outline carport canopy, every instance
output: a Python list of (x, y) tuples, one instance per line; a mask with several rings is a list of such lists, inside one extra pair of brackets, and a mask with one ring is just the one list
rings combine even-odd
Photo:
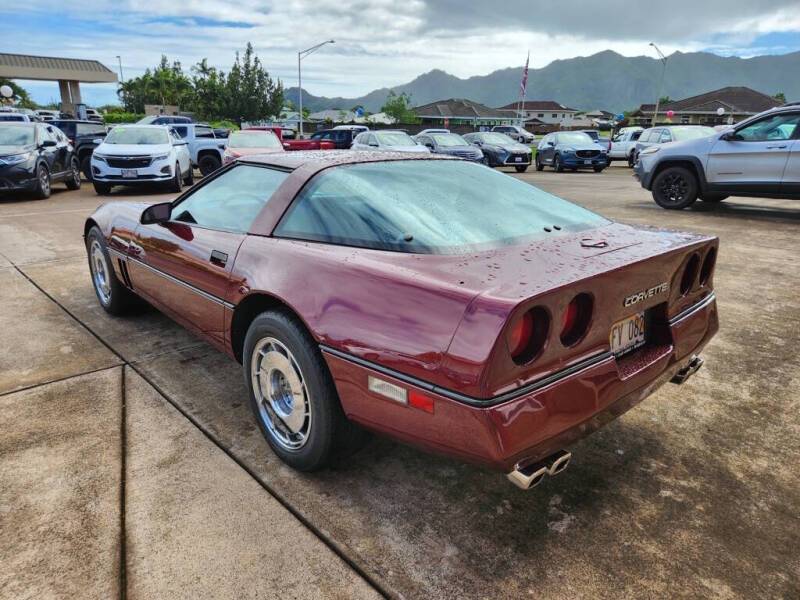
[(58, 81), (61, 95), (62, 111), (73, 113), (75, 104), (81, 103), (81, 97), (79, 83), (113, 83), (117, 81), (117, 77), (114, 72), (98, 61), (93, 60), (0, 53), (0, 77), (11, 79)]

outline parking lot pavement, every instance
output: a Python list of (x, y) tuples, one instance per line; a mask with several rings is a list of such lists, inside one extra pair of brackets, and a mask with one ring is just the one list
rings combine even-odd
[[(80, 251), (59, 262), (25, 262), (22, 271), (136, 368), (164, 396), (152, 395), (135, 422), (147, 429), (148, 443), (167, 445), (128, 470), (147, 489), (157, 483), (174, 495), (170, 510), (160, 515), (144, 496), (128, 506), (127, 547), (150, 572), (160, 530), (168, 538), (170, 553), (189, 570), (221, 546), (247, 564), (255, 555), (224, 538), (238, 526), (264, 527), (259, 510), (246, 512), (235, 496), (250, 493), (277, 497), (318, 536), (387, 594), (411, 598), (504, 597), (796, 597), (800, 592), (800, 488), (796, 466), (800, 457), (800, 415), (796, 409), (796, 393), (800, 386), (800, 302), (795, 244), (800, 204), (789, 201), (736, 199), (679, 213), (661, 210), (632, 179), (628, 168), (614, 166), (602, 174), (529, 172), (519, 178), (624, 222), (713, 233), (722, 239), (715, 283), (719, 299), (721, 331), (705, 352), (706, 366), (685, 386), (667, 386), (622, 418), (573, 447), (574, 462), (564, 474), (527, 493), (512, 487), (502, 476), (377, 438), (348, 461), (313, 475), (293, 473), (271, 454), (250, 415), (240, 367), (153, 311), (126, 319), (109, 319), (96, 305)], [(185, 478), (160, 472), (161, 455), (186, 459), (184, 440), (197, 434), (216, 444), (197, 456)], [(238, 479), (231, 492), (215, 485), (219, 506), (241, 508), (240, 519), (231, 528), (225, 519), (233, 509), (195, 513), (194, 495), (210, 498), (202, 466), (218, 480)], [(58, 215), (17, 224), (0, 201), (0, 226), (22, 238), (40, 235)], [(243, 570), (229, 575), (244, 592), (262, 588), (269, 574)], [(219, 514), (219, 522), (201, 524), (197, 536), (189, 536), (177, 523), (198, 527), (195, 516)], [(218, 569), (198, 573), (197, 585), (212, 584), (226, 568), (227, 553)], [(98, 202), (83, 190), (68, 201), (90, 213)], [(80, 250), (80, 227), (63, 243)], [(192, 508), (186, 514), (175, 508), (183, 497)], [(152, 580), (142, 583), (143, 593), (157, 591)], [(242, 478), (258, 482), (261, 493)], [(182, 412), (165, 406), (165, 398)]]

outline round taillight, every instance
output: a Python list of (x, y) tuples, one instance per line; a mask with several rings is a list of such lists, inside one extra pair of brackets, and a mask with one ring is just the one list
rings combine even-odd
[(713, 272), (716, 260), (716, 248), (711, 248), (708, 252), (703, 262), (700, 272), (700, 281), (701, 285), (706, 285), (710, 279)]
[(506, 341), (509, 352), (514, 362), (521, 365), (531, 361), (541, 352), (546, 342), (550, 324), (549, 314), (545, 308), (541, 307), (534, 308), (514, 318), (507, 330)]
[(686, 295), (689, 292), (697, 277), (700, 260), (699, 256), (696, 252), (690, 258), (685, 267), (681, 278), (680, 287), (680, 291), (682, 295)]
[(572, 346), (581, 340), (587, 331), (591, 320), (593, 309), (593, 301), (591, 296), (586, 293), (581, 293), (574, 297), (567, 306), (564, 312), (560, 337), (561, 341), (564, 346)]

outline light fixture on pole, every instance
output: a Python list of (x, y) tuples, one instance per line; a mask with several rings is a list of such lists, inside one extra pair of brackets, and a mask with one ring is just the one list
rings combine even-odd
[(667, 64), (667, 58), (652, 41), (649, 45), (653, 47), (659, 55), (659, 59), (662, 63), (662, 71), (659, 84), (657, 99), (651, 125), (652, 126), (656, 126), (657, 115), (659, 108), (661, 96), (663, 89), (664, 78)]
[(299, 99), (299, 137), (302, 138), (303, 134), (303, 104), (302, 93), (301, 60), (325, 45), (335, 43), (335, 40), (331, 39), (320, 43), (305, 50), (298, 52), (298, 77)]
[(121, 57), (122, 56), (118, 55), (116, 57), (118, 60), (120, 79), (120, 84), (124, 83), (123, 71), (122, 66)]

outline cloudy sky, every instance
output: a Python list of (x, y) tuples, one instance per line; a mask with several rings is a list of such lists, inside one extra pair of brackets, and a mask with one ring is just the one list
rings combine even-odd
[[(674, 0), (655, 4), (625, 0), (545, 3), (534, 0), (494, 2), (463, 0), (312, 0), (256, 1), (193, 0), (189, 2), (148, 2), (141, 0), (81, 0), (77, 2), (26, 0), (0, 11), (0, 52), (91, 58), (117, 70), (117, 55), (121, 56), (126, 79), (159, 62), (161, 54), (181, 61), (186, 68), (207, 56), (211, 64), (228, 70), (235, 51), (251, 41), (268, 69), (288, 87), (297, 85), (297, 51), (329, 38), (337, 40), (303, 62), (304, 88), (315, 95), (355, 97), (380, 87), (404, 83), (435, 67), (461, 77), (485, 74), (499, 68), (522, 65), (530, 48), (532, 67), (542, 67), (553, 60), (588, 55), (608, 48), (626, 56), (653, 55), (647, 43), (654, 40), (666, 53), (704, 50), (725, 55), (749, 56), (800, 51), (800, 11), (797, 0)], [(114, 86), (84, 85), (84, 100), (95, 105), (115, 100)], [(58, 99), (56, 83), (33, 82), (25, 84), (39, 102)]]

